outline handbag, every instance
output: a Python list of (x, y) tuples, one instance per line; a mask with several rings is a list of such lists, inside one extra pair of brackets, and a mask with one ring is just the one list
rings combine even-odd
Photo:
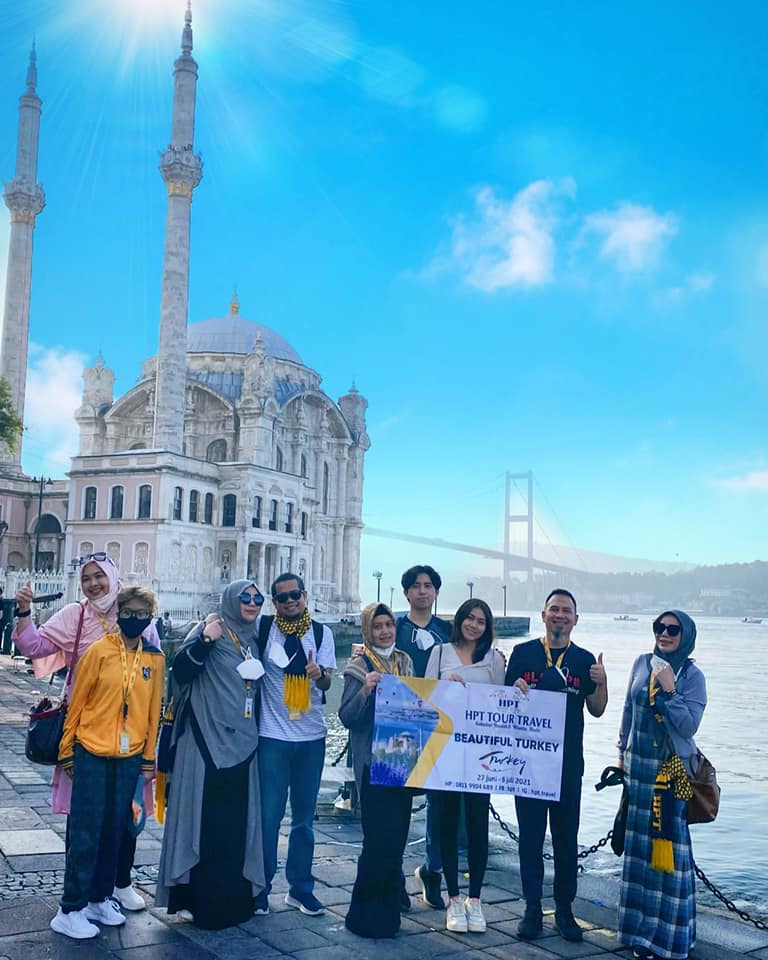
[(688, 802), (687, 820), (689, 824), (714, 822), (718, 814), (721, 791), (716, 778), (716, 769), (699, 750), (693, 761), (693, 774), (688, 777), (690, 785), (693, 791), (693, 796)]
[[(58, 761), (59, 745), (63, 732), (67, 709), (66, 691), (71, 680), (75, 665), (83, 626), (84, 609), (81, 603), (78, 628), (71, 663), (64, 682), (62, 699), (56, 704), (46, 695), (30, 709), (25, 742), (25, 756), (32, 762), (44, 765), (56, 765)], [(54, 683), (52, 675), (50, 684)]]
[(623, 768), (609, 766), (603, 770), (600, 781), (595, 785), (595, 790), (600, 791), (609, 786), (622, 785), (622, 794), (618, 810), (614, 819), (613, 827), (609, 835), (611, 847), (616, 856), (621, 856), (624, 851), (629, 798), (628, 792), (625, 784)]

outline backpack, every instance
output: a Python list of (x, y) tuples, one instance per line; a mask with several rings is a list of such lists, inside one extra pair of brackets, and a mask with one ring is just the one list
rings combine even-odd
[[(260, 659), (263, 659), (270, 630), (275, 618), (271, 615), (263, 615), (260, 620), (257, 638), (257, 645)], [(323, 624), (312, 620), (311, 622), (316, 649), (319, 654), (322, 645), (324, 634), (324, 628)], [(326, 691), (321, 691), (322, 695), (322, 703), (326, 704)]]

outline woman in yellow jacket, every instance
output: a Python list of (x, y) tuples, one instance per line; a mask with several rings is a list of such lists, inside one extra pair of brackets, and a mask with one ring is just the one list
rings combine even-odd
[(50, 924), (53, 930), (74, 939), (87, 939), (99, 934), (95, 922), (114, 927), (126, 922), (117, 902), (112, 898), (120, 839), (131, 812), (131, 803), (140, 775), (150, 781), (154, 772), (155, 748), (164, 683), (165, 665), (162, 653), (140, 637), (156, 613), (157, 601), (153, 592), (143, 587), (128, 587), (118, 593), (117, 629), (93, 643), (79, 661), (59, 751), (59, 764), (73, 779), (69, 826), (70, 836), (60, 908)]

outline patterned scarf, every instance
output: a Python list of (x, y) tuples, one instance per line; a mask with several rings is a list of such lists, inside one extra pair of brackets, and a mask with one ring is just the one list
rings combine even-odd
[(290, 662), (284, 669), (284, 702), (288, 711), (289, 719), (296, 720), (309, 710), (311, 705), (311, 697), (310, 682), (306, 672), (308, 662), (300, 640), (311, 628), (311, 615), (306, 608), (300, 617), (295, 619), (286, 619), (279, 614), (275, 615), (275, 623), (285, 637), (284, 651)]
[(675, 813), (674, 800), (689, 800), (693, 794), (682, 760), (678, 755), (674, 754), (661, 763), (657, 776), (652, 799), (651, 820), (651, 868), (663, 872), (674, 872), (675, 867), (672, 838)]

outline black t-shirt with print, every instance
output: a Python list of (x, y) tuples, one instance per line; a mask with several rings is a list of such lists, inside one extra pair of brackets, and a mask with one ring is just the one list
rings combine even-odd
[[(560, 665), (560, 669), (565, 676), (565, 680), (555, 667), (547, 667), (545, 648), (539, 638), (515, 646), (510, 657), (504, 682), (511, 687), (518, 678), (523, 678), (531, 688), (548, 691), (567, 691), (563, 764), (563, 776), (582, 777), (584, 768), (583, 757), (584, 706), (586, 698), (595, 691), (596, 685), (590, 677), (590, 667), (597, 662), (591, 653), (571, 642)], [(551, 650), (552, 660), (556, 664), (563, 648)]]

